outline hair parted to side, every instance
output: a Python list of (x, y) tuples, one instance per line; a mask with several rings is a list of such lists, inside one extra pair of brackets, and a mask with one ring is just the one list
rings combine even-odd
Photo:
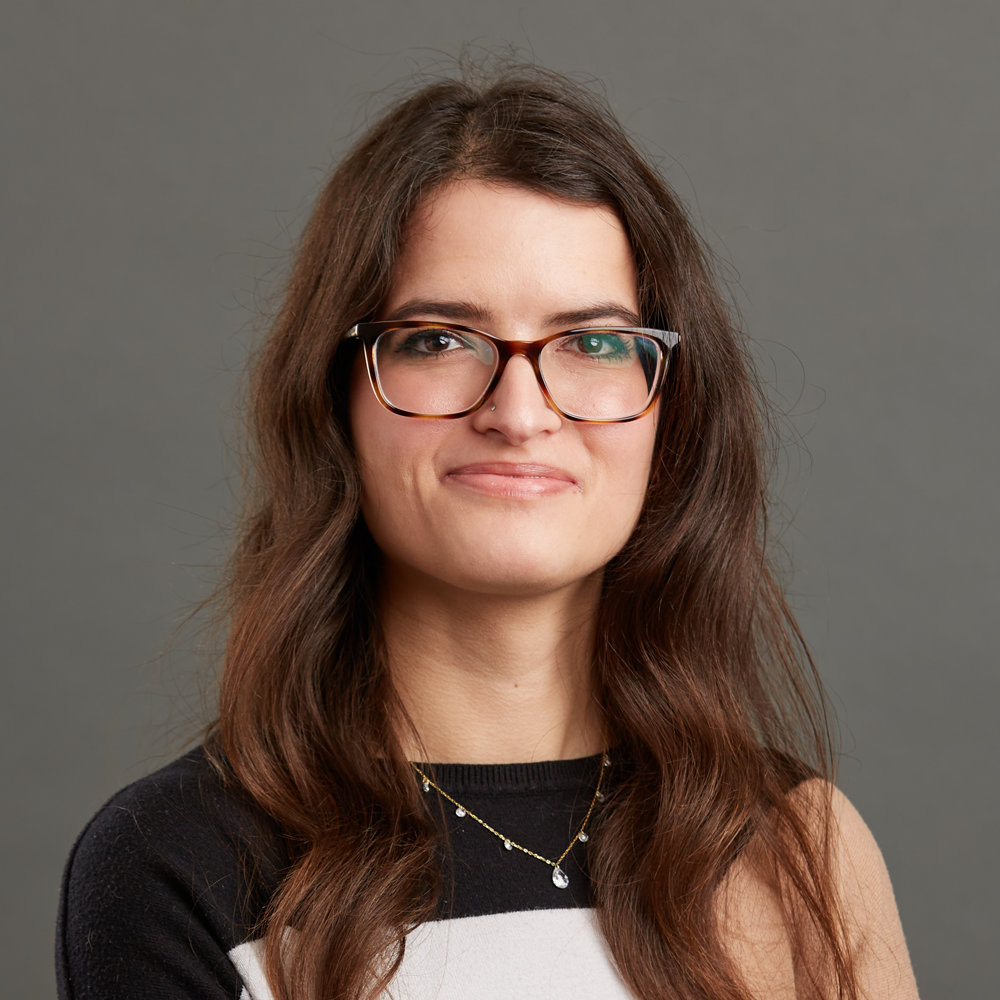
[(395, 703), (378, 616), (378, 555), (360, 513), (360, 478), (346, 418), (350, 357), (337, 356), (350, 325), (373, 317), (385, 297), (407, 222), (430, 191), (453, 180), (472, 178), (516, 185), (580, 203), (612, 207), (620, 216), (636, 259), (642, 323), (681, 332), (682, 347), (666, 388), (647, 500), (632, 537), (605, 571), (594, 664), (607, 728), (631, 766), (597, 817), (588, 849), (594, 907), (619, 970), (637, 997), (727, 1000), (748, 997), (717, 926), (716, 890), (741, 849), (772, 877), (796, 928), (793, 951), (820, 996), (856, 997), (857, 987), (831, 872), (824, 806), (810, 817), (790, 789), (809, 776), (830, 776), (832, 752), (820, 687), (766, 556), (765, 439), (761, 403), (733, 320), (714, 279), (709, 254), (671, 189), (636, 149), (600, 97), (558, 75), (531, 67), (510, 67), (429, 84), (389, 109), (362, 137), (330, 177), (303, 235), (282, 306), (252, 374), (250, 413), (255, 477), (247, 518), (225, 590), (230, 629), (210, 752), (221, 772), (277, 821), (293, 850), (292, 865), (266, 917), (266, 966), (276, 998), (371, 998), (383, 991), (399, 964), (406, 930), (435, 913), (439, 877), (435, 851), (439, 835), (394, 733)]

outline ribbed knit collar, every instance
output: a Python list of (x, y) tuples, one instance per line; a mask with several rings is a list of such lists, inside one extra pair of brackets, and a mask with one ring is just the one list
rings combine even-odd
[(566, 760), (503, 764), (418, 764), (420, 768), (451, 794), (541, 791), (575, 790), (582, 783), (594, 782), (602, 755), (597, 754), (583, 758)]

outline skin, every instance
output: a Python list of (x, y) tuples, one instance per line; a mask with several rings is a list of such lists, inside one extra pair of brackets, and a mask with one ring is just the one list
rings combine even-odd
[[(496, 763), (577, 757), (598, 752), (603, 744), (600, 711), (592, 696), (593, 619), (605, 564), (620, 550), (635, 525), (647, 487), (656, 427), (655, 412), (629, 423), (597, 425), (568, 421), (546, 403), (527, 359), (514, 357), (486, 405), (465, 418), (433, 421), (393, 415), (376, 400), (360, 357), (351, 389), (351, 427), (362, 470), (364, 517), (384, 557), (382, 614), (393, 680), (413, 728), (401, 723), (400, 737), (410, 758), (442, 762)], [(515, 187), (465, 180), (436, 191), (416, 215), (406, 235), (381, 318), (445, 320), (471, 326), (503, 339), (532, 340), (582, 324), (637, 325), (636, 269), (626, 235), (616, 215), (607, 208), (584, 206)]]

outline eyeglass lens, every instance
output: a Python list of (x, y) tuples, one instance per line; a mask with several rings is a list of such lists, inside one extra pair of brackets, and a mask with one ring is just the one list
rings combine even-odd
[[(615, 420), (641, 413), (647, 406), (658, 382), (664, 357), (657, 339), (623, 331), (593, 329), (568, 334), (548, 342), (537, 358), (542, 379), (556, 406), (565, 412), (585, 419)], [(374, 354), (376, 373), (381, 393), (391, 405), (408, 412), (429, 415), (446, 415), (467, 410), (481, 400), (499, 364), (498, 352), (490, 341), (475, 334), (434, 326), (387, 330), (377, 338)]]

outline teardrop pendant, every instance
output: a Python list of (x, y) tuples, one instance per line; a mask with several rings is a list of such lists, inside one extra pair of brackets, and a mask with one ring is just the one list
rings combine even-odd
[(431, 787), (428, 779), (425, 778), (422, 784), (423, 792), (428, 793)]
[(466, 815), (466, 810), (460, 806), (455, 809), (455, 815), (460, 818), (465, 817)]
[(578, 841), (586, 843), (589, 839), (589, 835), (585, 832), (581, 831), (577, 838)]
[(564, 889), (568, 887), (569, 883), (568, 877), (558, 865), (554, 867), (552, 874), (552, 881), (555, 886), (560, 889)]
[(511, 842), (509, 840), (505, 840), (504, 845), (505, 849), (509, 851), (513, 850)]

